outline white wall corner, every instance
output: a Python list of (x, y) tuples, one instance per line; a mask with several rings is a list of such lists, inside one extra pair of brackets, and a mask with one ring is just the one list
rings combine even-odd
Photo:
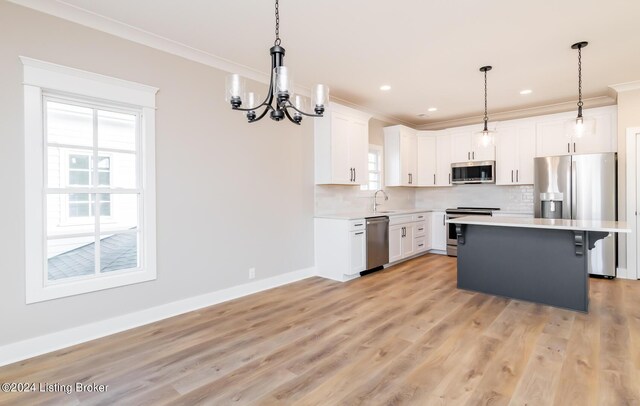
[(6, 365), (47, 353), (110, 335), (199, 309), (302, 280), (316, 275), (315, 267), (308, 268), (299, 270), (213, 292), (206, 294), (177, 301), (112, 318), (9, 344), (0, 347), (0, 366)]

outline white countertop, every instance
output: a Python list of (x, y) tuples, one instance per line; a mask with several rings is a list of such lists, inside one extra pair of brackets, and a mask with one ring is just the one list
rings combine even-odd
[(401, 215), (405, 215), (417, 213), (428, 212), (443, 212), (446, 210), (434, 209), (426, 209), (422, 208), (416, 209), (408, 209), (386, 210), (382, 208), (376, 213), (370, 211), (366, 212), (341, 213), (325, 214), (321, 214), (313, 216), (316, 218), (332, 219), (347, 220), (351, 220), (367, 218), (381, 216), (389, 216), (389, 217)]
[(549, 229), (580, 231), (610, 232), (617, 233), (630, 233), (631, 231), (626, 222), (589, 220), (546, 219), (538, 218), (506, 217), (476, 216), (466, 216), (447, 220), (447, 223), (491, 226), (528, 228)]

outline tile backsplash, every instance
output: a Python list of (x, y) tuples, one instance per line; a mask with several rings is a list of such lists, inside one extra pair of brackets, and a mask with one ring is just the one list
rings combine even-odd
[(462, 206), (483, 207), (496, 207), (506, 211), (526, 212), (533, 213), (533, 185), (511, 186), (500, 186), (488, 184), (481, 185), (459, 185), (451, 187), (437, 188), (424, 188), (416, 189), (415, 194), (416, 208), (446, 208)]
[[(451, 187), (435, 188), (419, 188), (389, 187), (384, 189), (389, 196), (389, 200), (385, 201), (380, 194), (378, 198), (381, 210), (408, 209), (416, 208), (439, 209), (462, 206), (497, 207), (505, 211), (509, 211), (533, 213), (533, 185), (513, 186), (485, 185), (459, 185)], [(356, 186), (326, 185), (315, 185), (315, 214), (347, 213), (372, 211), (373, 202), (373, 191), (362, 191)]]
[[(341, 213), (364, 212), (371, 211), (373, 204), (373, 196), (375, 191), (361, 191), (359, 186), (327, 185), (315, 185), (315, 210), (316, 214), (328, 214)], [(378, 195), (379, 210), (410, 209), (416, 207), (415, 196), (415, 190), (408, 188), (384, 188), (389, 198), (386, 202), (381, 194)]]

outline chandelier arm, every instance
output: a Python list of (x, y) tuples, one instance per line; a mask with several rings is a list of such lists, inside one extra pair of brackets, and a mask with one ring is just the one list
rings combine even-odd
[(291, 108), (301, 114), (310, 117), (323, 117), (323, 115), (313, 114), (307, 113), (302, 111), (298, 109), (289, 101), (288, 101), (282, 106), (286, 109), (285, 110), (288, 108)]
[(273, 107), (272, 106), (267, 104), (266, 107), (262, 113), (254, 119), (249, 121), (250, 123), (258, 121), (262, 119), (269, 111), (273, 109)]
[(295, 124), (300, 125), (300, 123), (299, 121), (295, 121), (288, 111), (286, 107), (283, 107), (283, 110), (285, 115), (289, 120)]

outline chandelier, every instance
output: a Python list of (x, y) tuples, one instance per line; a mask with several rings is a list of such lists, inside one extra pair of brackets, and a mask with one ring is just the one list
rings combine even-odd
[(226, 81), (226, 101), (230, 103), (233, 110), (245, 111), (249, 123), (260, 121), (268, 112), (273, 120), (279, 121), (285, 118), (298, 125), (301, 123), (303, 116), (316, 117), (322, 117), (326, 106), (329, 101), (329, 90), (327, 86), (318, 84), (313, 87), (311, 97), (315, 114), (306, 113), (306, 99), (300, 95), (293, 95), (293, 84), (289, 70), (284, 64), (285, 49), (281, 45), (281, 40), (279, 36), (279, 1), (275, 0), (275, 38), (274, 45), (270, 48), (271, 62), (271, 72), (269, 88), (267, 97), (262, 102), (257, 92), (245, 92), (245, 80), (238, 74), (228, 75)]

